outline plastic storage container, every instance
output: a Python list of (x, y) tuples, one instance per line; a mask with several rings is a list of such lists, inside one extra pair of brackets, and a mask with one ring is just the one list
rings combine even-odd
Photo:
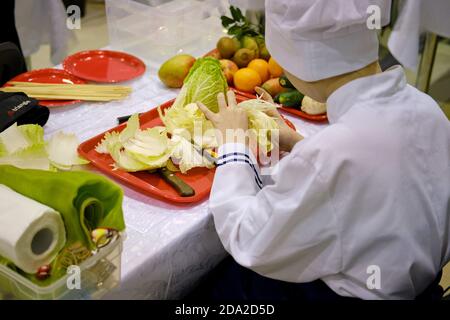
[(96, 254), (89, 258), (79, 265), (80, 269), (80, 289), (70, 289), (66, 282), (71, 275), (67, 275), (51, 285), (46, 287), (40, 287), (5, 266), (0, 265), (0, 300), (65, 300), (98, 299), (115, 287), (120, 283), (121, 273), (121, 257), (123, 237), (119, 237), (113, 242), (103, 248)]
[(228, 12), (228, 0), (222, 0), (106, 0), (106, 7), (110, 44), (110, 49), (128, 52), (137, 56), (144, 60), (148, 66), (156, 68), (167, 59), (179, 53), (187, 53), (197, 57), (203, 55), (215, 47), (218, 39), (226, 33), (221, 24), (220, 16)]

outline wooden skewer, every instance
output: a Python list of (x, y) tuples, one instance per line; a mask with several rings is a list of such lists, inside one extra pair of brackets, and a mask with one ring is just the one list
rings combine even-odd
[(131, 91), (131, 87), (124, 86), (108, 85), (85, 84), (68, 84), (46, 83), (23, 82), (22, 82), (12, 81), (8, 83), (9, 85), (23, 87), (50, 87), (54, 88), (61, 87), (67, 88), (68, 87), (75, 89), (86, 89), (107, 90), (114, 90), (127, 91), (125, 92)]
[(104, 94), (124, 95), (128, 94), (127, 92), (103, 91), (96, 90), (92, 89), (88, 90), (80, 90), (68, 88), (54, 88), (48, 89), (50, 88), (32, 87), (5, 87), (0, 89), (6, 92), (14, 92), (20, 90), (22, 90), (30, 92), (35, 92), (58, 93), (66, 93), (66, 92), (71, 94), (80, 93), (92, 93), (100, 95)]
[(118, 100), (127, 97), (127, 95), (114, 93), (110, 93), (86, 92), (81, 92), (59, 91), (50, 92), (46, 91), (32, 90), (19, 90), (15, 88), (0, 88), (0, 91), (9, 92), (23, 92), (29, 96), (35, 98), (39, 99), (56, 100), (80, 100), (99, 101), (103, 101)]
[(84, 97), (67, 95), (66, 96), (62, 95), (49, 96), (47, 95), (40, 95), (30, 94), (29, 97), (35, 98), (41, 100), (73, 100), (94, 101), (105, 101), (119, 100), (123, 98), (100, 97), (98, 96), (82, 96)]
[(119, 100), (128, 96), (132, 91), (131, 87), (124, 86), (110, 85), (84, 84), (66, 84), (21, 82), (13, 81), (8, 83), (11, 86), (0, 88), (0, 91), (9, 92), (23, 92), (29, 96), (37, 99), (56, 100), (78, 100), (101, 101)]
[(80, 88), (58, 87), (35, 87), (17, 86), (12, 87), (5, 87), (1, 89), (9, 92), (18, 91), (41, 92), (45, 92), (54, 93), (59, 92), (59, 93), (63, 92), (78, 93), (87, 93), (85, 92), (93, 93), (98, 95), (105, 94), (112, 94), (127, 95), (131, 93), (131, 91), (117, 90), (110, 90), (90, 88)]

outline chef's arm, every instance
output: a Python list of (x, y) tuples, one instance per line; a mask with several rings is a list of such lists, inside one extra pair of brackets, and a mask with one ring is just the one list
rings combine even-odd
[(327, 196), (326, 188), (317, 170), (302, 159), (291, 155), (282, 160), (273, 185), (263, 187), (258, 177), (260, 173), (258, 165), (254, 157), (243, 144), (226, 144), (219, 149), (219, 162), (210, 198), (210, 208), (214, 218), (216, 229), (225, 248), (238, 263), (263, 275), (287, 281), (300, 282), (312, 281), (323, 275), (335, 272), (339, 269), (340, 261), (337, 221)]

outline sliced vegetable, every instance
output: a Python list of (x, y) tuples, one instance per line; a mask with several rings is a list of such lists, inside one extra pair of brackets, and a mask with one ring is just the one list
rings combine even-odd
[(71, 134), (57, 133), (51, 137), (47, 144), (44, 139), (44, 131), (42, 127), (38, 125), (24, 125), (18, 126), (14, 124), (0, 134), (0, 164), (9, 164), (24, 169), (56, 170), (55, 168), (62, 170), (71, 170), (73, 166), (87, 164), (87, 161), (79, 157), (77, 152), (78, 142), (76, 136)]
[(120, 142), (124, 143), (125, 142), (129, 139), (133, 137), (139, 129), (139, 115), (137, 114), (133, 114), (127, 122), (127, 125), (125, 129), (119, 134), (119, 138)]
[(75, 165), (82, 165), (90, 162), (82, 158), (78, 155), (77, 149), (79, 142), (75, 134), (66, 134), (62, 132), (59, 132), (51, 137), (46, 148), (48, 155), (48, 157), (52, 165), (61, 170), (69, 170)]
[(179, 135), (173, 135), (171, 139), (171, 143), (173, 147), (172, 158), (176, 159), (181, 172), (185, 173), (189, 170), (196, 167), (201, 167), (212, 168), (216, 165), (207, 159), (198, 152), (193, 144), (188, 140), (184, 137)]
[(263, 100), (259, 99), (252, 99), (241, 102), (238, 105), (239, 108), (243, 108), (247, 113), (249, 121), (249, 129), (253, 129), (257, 136), (257, 141), (259, 146), (268, 152), (273, 149), (270, 140), (270, 131), (280, 129), (275, 119), (266, 114), (266, 112), (272, 110), (276, 110), (276, 106), (273, 104)]
[(116, 169), (122, 169), (129, 172), (134, 172), (147, 170), (151, 170), (152, 168), (151, 166), (143, 163), (137, 160), (128, 153), (124, 151), (120, 143), (118, 142), (109, 146), (109, 151), (111, 156), (115, 162), (113, 167)]
[(114, 145), (119, 142), (119, 134), (120, 133), (112, 131), (114, 132), (107, 132), (101, 141), (96, 147), (95, 150), (99, 153), (105, 154), (109, 154), (109, 148), (110, 148)]
[[(170, 159), (171, 157), (178, 158), (180, 165), (180, 169), (184, 174), (190, 169), (196, 167), (211, 167), (215, 164), (209, 162), (197, 153), (190, 141), (191, 137), (188, 131), (184, 129), (174, 129), (171, 140), (167, 137), (167, 131), (165, 127), (155, 127), (144, 130), (139, 129), (140, 125), (137, 115), (133, 115), (129, 120), (125, 129), (120, 134), (115, 132), (107, 133), (100, 143), (96, 146), (96, 151), (100, 153), (109, 153), (115, 162), (115, 168), (124, 170), (129, 172), (148, 171), (166, 167), (170, 163), (171, 166), (176, 168)], [(192, 104), (182, 108), (186, 114), (202, 116), (196, 105)], [(199, 139), (203, 139), (201, 130)], [(206, 141), (209, 136), (205, 135)]]
[(326, 110), (326, 105), (327, 104), (318, 102), (307, 96), (303, 98), (301, 110), (306, 113), (313, 115), (316, 115), (325, 113), (327, 109)]
[(0, 151), (0, 155), (12, 154), (18, 151), (26, 148), (32, 145), (27, 138), (23, 133), (18, 127), (16, 123), (0, 133), (0, 144), (1, 142)]
[(18, 168), (25, 169), (50, 170), (53, 170), (45, 148), (44, 144), (39, 144), (37, 145), (31, 146), (25, 149), (20, 150), (17, 152), (6, 156), (0, 157), (0, 163), (1, 165), (5, 164), (12, 165)]

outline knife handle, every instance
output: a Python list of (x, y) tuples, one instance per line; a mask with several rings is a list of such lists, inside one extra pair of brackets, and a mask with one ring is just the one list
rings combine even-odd
[[(133, 115), (125, 115), (127, 116), (122, 116), (117, 118), (118, 124), (121, 124), (129, 120), (129, 118)], [(140, 113), (139, 116), (141, 115)]]
[(170, 185), (183, 197), (187, 197), (194, 196), (195, 192), (193, 188), (192, 188), (181, 179), (172, 172), (166, 168), (161, 168), (163, 169), (158, 170), (159, 173), (162, 178)]

